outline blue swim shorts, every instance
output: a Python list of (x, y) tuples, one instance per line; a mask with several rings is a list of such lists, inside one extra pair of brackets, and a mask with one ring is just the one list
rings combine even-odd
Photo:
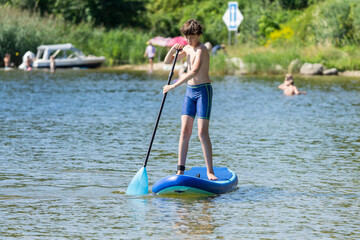
[(184, 99), (182, 110), (182, 115), (188, 115), (194, 118), (195, 118), (196, 114), (199, 119), (210, 119), (212, 100), (213, 91), (212, 86), (210, 83), (203, 83), (205, 84), (195, 85), (188, 85), (187, 88)]

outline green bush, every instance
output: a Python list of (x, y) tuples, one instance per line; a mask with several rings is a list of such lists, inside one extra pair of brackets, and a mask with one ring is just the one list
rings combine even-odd
[[(134, 24), (124, 27), (109, 28), (114, 22), (108, 26), (94, 27), (102, 19), (87, 19), (99, 15), (101, 8), (97, 9), (97, 13), (72, 12), (65, 16), (66, 10), (75, 4), (68, 0), (63, 2), (52, 0), (47, 1), (29, 0), (24, 1), (16, 0), (0, 0), (0, 35), (0, 57), (9, 52), (12, 57), (12, 61), (19, 64), (24, 53), (29, 50), (35, 52), (37, 47), (42, 44), (72, 43), (86, 54), (105, 56), (107, 65), (128, 63), (133, 64), (143, 63), (147, 60), (143, 56), (146, 41), (155, 36), (174, 37), (181, 34), (179, 29), (185, 21), (191, 18), (197, 19), (205, 25), (205, 29), (202, 39), (203, 43), (209, 41), (214, 45), (227, 42), (228, 32), (223, 21), (222, 16), (227, 8), (228, 1), (158, 0), (147, 0), (142, 2), (135, 14), (142, 14), (141, 21), (128, 20)], [(350, 70), (360, 69), (360, 53), (357, 46), (360, 42), (360, 0), (298, 0), (294, 1), (276, 0), (239, 0), (238, 5), (244, 17), (237, 38), (239, 47), (227, 46), (229, 57), (240, 57), (251, 67), (251, 72), (258, 73), (262, 72), (275, 73), (275, 65), (281, 65), (285, 70), (292, 60), (299, 59), (304, 62), (321, 62), (327, 67), (336, 67), (340, 70)], [(220, 73), (228, 73), (232, 71), (232, 66), (228, 64), (227, 56), (220, 54), (211, 58), (211, 70)], [(157, 48), (162, 60), (166, 52), (165, 48)], [(63, 20), (71, 18), (71, 14), (78, 16), (75, 20)], [(89, 2), (84, 0), (80, 2), (88, 6)], [(103, 4), (111, 4), (110, 3), (97, 3), (96, 8)], [(24, 7), (31, 11), (21, 11)], [(19, 7), (15, 9), (8, 6)], [(50, 12), (55, 14), (47, 16)], [(49, 6), (56, 8), (52, 10)]]
[(0, 15), (2, 16), (0, 20), (0, 54), (2, 57), (6, 53), (10, 54), (13, 62), (17, 65), (22, 62), (22, 55), (29, 50), (36, 53), (37, 45), (55, 42), (59, 35), (60, 35), (56, 28), (53, 28), (53, 23), (57, 21), (51, 21), (35, 16), (30, 15), (28, 12), (24, 12), (5, 7), (0, 7)]
[(36, 53), (38, 45), (47, 44), (72, 43), (86, 54), (98, 55), (105, 56), (107, 60), (107, 65), (123, 63), (140, 63), (145, 62), (144, 53), (147, 41), (151, 38), (150, 34), (139, 29), (120, 29), (107, 30), (104, 28), (94, 28), (90, 23), (82, 23), (78, 25), (71, 25), (60, 19), (50, 17), (46, 18), (42, 18), (36, 14), (30, 14), (29, 12), (17, 10), (7, 7), (0, 7), (0, 15), (2, 16), (0, 20), (0, 55), (3, 56), (8, 52), (11, 56), (13, 62), (18, 66), (22, 61), (22, 56), (29, 50)]
[(336, 46), (344, 46), (348, 44), (358, 44), (360, 41), (360, 2), (357, 0), (330, 0), (314, 5), (313, 5), (306, 9), (303, 13), (287, 23), (294, 31), (295, 33), (293, 41), (301, 42), (304, 45), (330, 43)]

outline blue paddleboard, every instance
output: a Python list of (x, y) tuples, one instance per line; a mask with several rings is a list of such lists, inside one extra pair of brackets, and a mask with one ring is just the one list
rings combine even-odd
[(238, 181), (237, 175), (233, 172), (225, 167), (214, 167), (214, 172), (218, 180), (212, 181), (208, 180), (207, 175), (207, 171), (206, 167), (194, 167), (189, 170), (184, 172), (184, 175), (174, 175), (166, 177), (158, 181), (153, 185), (152, 190), (155, 193), (159, 195), (171, 195), (194, 196), (199, 196), (203, 195), (208, 196), (222, 194), (233, 190), (236, 188)]

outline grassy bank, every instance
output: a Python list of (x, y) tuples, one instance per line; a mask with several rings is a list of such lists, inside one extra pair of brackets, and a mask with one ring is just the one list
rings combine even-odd
[[(241, 58), (247, 66), (247, 72), (257, 74), (262, 73), (273, 74), (284, 73), (288, 71), (288, 67), (292, 60), (298, 59), (302, 63), (308, 62), (311, 63), (321, 63), (327, 68), (336, 68), (340, 71), (353, 70), (360, 70), (360, 50), (357, 46), (349, 45), (341, 48), (330, 45), (324, 46), (326, 45), (320, 45), (302, 46), (275, 47), (271, 46), (252, 46), (246, 45), (232, 46), (227, 49), (227, 54), (229, 58)], [(213, 64), (213, 68), (224, 73), (229, 73), (237, 70), (235, 64), (227, 64), (226, 57), (222, 55), (212, 57)]]

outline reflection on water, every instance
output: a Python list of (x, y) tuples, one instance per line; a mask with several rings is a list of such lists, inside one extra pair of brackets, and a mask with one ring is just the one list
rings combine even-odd
[(171, 219), (163, 219), (163, 223), (169, 222), (172, 224), (172, 228), (173, 232), (175, 238), (180, 239), (188, 238), (190, 236), (197, 239), (206, 236), (213, 234), (217, 224), (214, 218), (215, 216), (211, 215), (210, 213), (213, 207), (213, 205), (211, 201), (212, 197), (203, 198), (157, 198), (153, 201), (159, 208), (160, 211), (165, 215), (171, 216)]
[[(305, 96), (284, 97), (278, 87), (284, 77), (237, 77), (229, 76), (213, 78), (214, 93), (211, 129), (215, 166), (227, 166), (239, 175), (239, 187), (231, 193), (209, 198), (163, 198), (150, 194), (144, 197), (128, 196), (124, 194), (131, 179), (142, 166), (162, 97), (162, 88), (168, 76), (105, 71), (58, 71), (54, 74), (34, 71), (30, 73), (15, 71), (0, 73), (0, 210), (0, 236), (11, 239), (54, 239), (58, 238), (81, 239), (222, 239), (281, 239), (318, 238), (353, 239), (359, 236), (360, 142), (359, 124), (360, 112), (360, 79), (329, 77), (295, 78), (296, 86), (309, 93)], [(177, 161), (177, 145), (179, 134), (181, 104), (185, 88), (180, 86), (168, 96), (147, 167), (150, 186), (159, 179), (175, 172)], [(187, 166), (203, 166), (204, 162), (195, 127), (190, 145)]]

